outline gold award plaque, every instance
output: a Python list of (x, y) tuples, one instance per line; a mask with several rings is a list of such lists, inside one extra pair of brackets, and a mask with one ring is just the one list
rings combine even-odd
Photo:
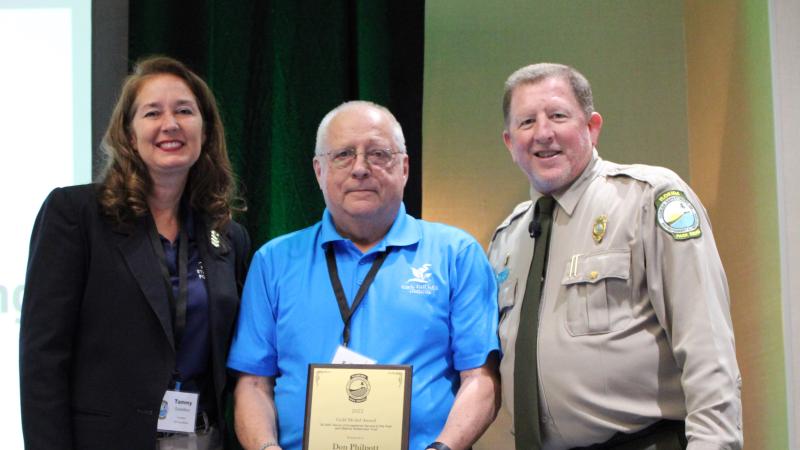
[(408, 440), (412, 366), (394, 365), (366, 365), (310, 364), (308, 373), (305, 424), (303, 444), (303, 450), (408, 450)]

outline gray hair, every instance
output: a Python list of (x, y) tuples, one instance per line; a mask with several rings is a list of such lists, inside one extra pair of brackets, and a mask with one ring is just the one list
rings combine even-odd
[(320, 122), (317, 132), (315, 148), (315, 155), (322, 155), (326, 150), (323, 146), (327, 136), (329, 126), (334, 117), (344, 110), (356, 107), (370, 107), (378, 110), (387, 116), (392, 123), (392, 136), (397, 152), (406, 153), (405, 140), (401, 126), (392, 113), (385, 107), (369, 101), (359, 100), (344, 102), (326, 114)]
[(590, 83), (580, 72), (570, 66), (552, 63), (539, 63), (523, 67), (511, 74), (505, 83), (503, 101), (504, 126), (508, 129), (511, 102), (514, 90), (520, 85), (529, 84), (534, 84), (549, 78), (558, 77), (566, 80), (570, 83), (573, 93), (585, 115), (587, 120), (594, 111), (593, 98)]

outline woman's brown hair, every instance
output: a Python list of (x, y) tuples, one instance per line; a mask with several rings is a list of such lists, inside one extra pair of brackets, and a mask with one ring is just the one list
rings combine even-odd
[(146, 81), (154, 76), (168, 74), (176, 76), (185, 82), (194, 95), (201, 112), (205, 140), (199, 158), (190, 169), (183, 196), (193, 210), (204, 213), (209, 219), (213, 229), (221, 230), (230, 220), (233, 211), (245, 211), (244, 202), (236, 194), (235, 182), (226, 146), (223, 126), (214, 95), (204, 81), (180, 62), (168, 57), (157, 56), (145, 58), (137, 63), (132, 73), (125, 79), (120, 96), (113, 110), (102, 144), (106, 162), (100, 181), (99, 201), (103, 212), (118, 224), (127, 224), (148, 214), (147, 198), (152, 188), (152, 181), (147, 168), (132, 142), (131, 124), (133, 117), (136, 97)]

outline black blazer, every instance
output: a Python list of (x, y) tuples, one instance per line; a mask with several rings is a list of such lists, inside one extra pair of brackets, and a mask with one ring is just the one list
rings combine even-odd
[[(33, 227), (22, 309), (20, 336), (20, 387), (23, 433), (27, 449), (153, 449), (160, 404), (175, 367), (175, 349), (167, 294), (158, 262), (152, 250), (144, 219), (126, 228), (112, 225), (100, 212), (94, 184), (55, 189), (45, 201)], [(223, 394), (226, 388), (226, 360), (247, 267), (250, 248), (249, 236), (242, 226), (233, 221), (221, 234), (219, 247), (211, 246), (206, 220), (195, 220), (197, 245), (205, 268), (211, 339), (211, 368), (217, 400), (219, 419), (223, 418)], [(224, 419), (219, 424), (225, 433)]]

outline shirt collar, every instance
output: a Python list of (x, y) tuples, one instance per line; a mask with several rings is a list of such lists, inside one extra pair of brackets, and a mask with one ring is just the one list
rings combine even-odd
[[(389, 230), (380, 242), (367, 252), (367, 254), (380, 251), (384, 251), (387, 247), (402, 247), (412, 245), (420, 241), (421, 235), (419, 225), (412, 217), (407, 215), (404, 204), (401, 202), (396, 218)], [(350, 241), (339, 234), (335, 227), (331, 214), (326, 207), (321, 223), (320, 242), (321, 246), (329, 242), (341, 241), (350, 243)]]
[[(558, 193), (554, 193), (553, 197), (564, 212), (571, 216), (576, 207), (578, 202), (596, 175), (600, 171), (602, 159), (599, 156), (597, 150), (593, 148), (591, 159), (579, 177), (565, 190)], [(530, 192), (531, 198), (534, 204), (543, 195), (531, 187)]]
[[(194, 223), (194, 214), (191, 209), (187, 208), (185, 212), (183, 213), (181, 218), (180, 227), (186, 231), (188, 240), (194, 240), (196, 233)], [(162, 243), (170, 244), (170, 241), (159, 233), (158, 235)]]

